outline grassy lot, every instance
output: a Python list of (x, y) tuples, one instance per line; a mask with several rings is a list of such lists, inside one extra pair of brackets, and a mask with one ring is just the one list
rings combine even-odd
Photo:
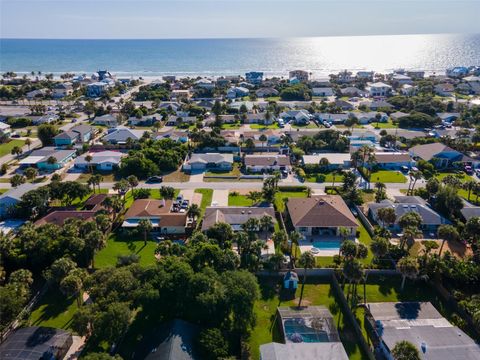
[(21, 148), (24, 144), (24, 141), (22, 140), (10, 140), (10, 141), (6, 143), (0, 144), (0, 157), (10, 154), (11, 154), (11, 150), (16, 146), (20, 146)]
[(65, 297), (59, 290), (51, 288), (46, 292), (30, 315), (28, 322), (30, 326), (42, 326), (65, 329), (69, 329), (73, 315), (78, 309), (77, 301), (75, 297)]
[(190, 179), (190, 175), (184, 172), (180, 169), (176, 169), (178, 170), (169, 173), (163, 174), (163, 180), (166, 182), (188, 182)]
[(299, 191), (297, 192), (277, 192), (275, 195), (275, 203), (274, 203), (276, 208), (278, 212), (283, 212), (285, 209), (284, 199), (291, 198), (302, 198), (307, 197), (307, 195), (306, 191)]
[[(108, 172), (94, 172), (94, 174), (98, 174), (102, 176), (103, 178), (102, 182), (109, 183), (115, 182), (119, 179), (116, 178), (114, 173)], [(91, 178), (92, 174), (90, 173), (83, 173), (78, 177), (79, 178), (75, 181), (83, 183), (87, 183), (90, 178)]]
[[(125, 208), (129, 208), (132, 204), (134, 200), (131, 190), (129, 190), (125, 195)], [(150, 189), (150, 194), (149, 198), (159, 200), (163, 199), (163, 197), (160, 193), (160, 189)], [(175, 197), (177, 197), (180, 191), (181, 190), (175, 189), (174, 196)], [(138, 188), (134, 190), (138, 190), (140, 188)]]
[(320, 128), (312, 121), (308, 123), (310, 124), (304, 125), (303, 125), (291, 123), (291, 127), (293, 128), (300, 129), (315, 129)]
[(250, 128), (253, 129), (263, 130), (270, 129), (278, 129), (280, 128), (277, 122), (274, 123), (270, 125), (256, 124), (250, 124)]
[(273, 101), (279, 101), (281, 100), (279, 96), (273, 96), (269, 97), (263, 99), (268, 102)]
[(251, 206), (253, 205), (251, 200), (246, 197), (248, 196), (244, 195), (235, 195), (231, 193), (229, 193), (228, 204), (230, 206)]
[(118, 233), (112, 233), (109, 237), (105, 248), (96, 253), (95, 258), (95, 268), (103, 268), (116, 265), (118, 256), (123, 255), (136, 254), (140, 256), (139, 263), (144, 266), (154, 264), (156, 260), (154, 256), (154, 251), (157, 245), (156, 241), (148, 241), (145, 246), (143, 239), (131, 239), (131, 236), (125, 235)]
[[(279, 285), (273, 282), (264, 280), (260, 280), (261, 292), (261, 299), (256, 302), (254, 308), (256, 316), (256, 324), (250, 335), (249, 343), (253, 359), (259, 359), (259, 345), (274, 341), (282, 342), (280, 331), (276, 322), (276, 310), (278, 306), (293, 306), (298, 304), (298, 300), (283, 300), (279, 294)], [(306, 283), (304, 293), (304, 304), (315, 305), (322, 305), (328, 308), (333, 316), (343, 344), (350, 359), (362, 359), (362, 354), (347, 319), (345, 319), (329, 283)], [(296, 294), (299, 295), (299, 289)]]
[(211, 189), (196, 189), (195, 192), (196, 193), (202, 194), (202, 198), (200, 206), (201, 210), (201, 215), (200, 217), (202, 218), (205, 212), (206, 207), (211, 205), (213, 194), (213, 190)]
[(0, 189), (0, 195), (8, 191), (10, 189)]
[[(430, 301), (440, 313), (445, 317), (451, 321), (453, 312), (442, 300), (437, 292), (429, 284), (419, 280), (415, 282), (407, 279), (403, 291), (401, 288), (401, 276), (374, 276), (372, 275), (368, 277), (366, 288), (366, 296), (367, 302), (388, 302), (411, 301)], [(364, 310), (361, 306), (355, 309), (354, 314), (366, 339), (368, 338), (364, 324)], [(363, 303), (363, 285), (359, 285), (357, 291)], [(346, 285), (344, 290), (346, 294), (349, 286)]]
[(391, 119), (387, 119), (389, 120), (386, 122), (380, 122), (377, 124), (376, 122), (372, 122), (371, 125), (378, 129), (379, 129), (398, 128), (398, 124), (394, 123), (393, 123)]
[[(323, 175), (325, 176), (325, 180), (324, 182), (332, 183), (333, 181), (333, 172), (329, 172), (327, 173), (309, 174), (305, 179), (306, 182), (317, 182), (316, 180), (318, 175)], [(335, 177), (335, 181), (336, 183), (340, 183), (343, 182), (343, 175), (338, 175), (338, 173)]]
[(241, 124), (237, 123), (223, 123), (221, 127), (222, 130), (235, 130), (240, 128), (241, 126)]
[(238, 177), (241, 175), (240, 166), (238, 163), (234, 163), (233, 167), (231, 171), (209, 171), (205, 172), (204, 176), (233, 176)]
[[(461, 182), (462, 183), (464, 183), (471, 180), (476, 180), (471, 176), (467, 175), (466, 173), (462, 172), (458, 174), (453, 172), (441, 172), (434, 176), (440, 181), (442, 181), (445, 177), (449, 175), (453, 175), (457, 177)], [(476, 205), (480, 205), (480, 201), (476, 202), (476, 195), (474, 195), (471, 191), (470, 198), (469, 200), (468, 197), (468, 193), (469, 192), (464, 189), (458, 189), (457, 193), (461, 197), (467, 200)]]
[(407, 181), (406, 177), (399, 171), (381, 170), (374, 172), (371, 174), (371, 178), (370, 178), (372, 183), (376, 182), (391, 183), (406, 183)]

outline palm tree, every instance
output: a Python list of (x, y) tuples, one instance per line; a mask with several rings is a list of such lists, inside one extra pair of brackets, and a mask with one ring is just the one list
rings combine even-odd
[(187, 215), (191, 218), (195, 220), (201, 215), (201, 211), (200, 207), (196, 204), (191, 204), (188, 209), (187, 211)]
[(390, 207), (384, 207), (386, 208), (381, 208), (377, 211), (377, 215), (378, 219), (382, 222), (382, 227), (385, 228), (385, 225), (388, 224), (390, 225), (396, 222), (396, 216), (395, 209)]
[(407, 191), (407, 195), (413, 195), (414, 193), (414, 189), (417, 181), (422, 178), (422, 174), (420, 171), (416, 171), (412, 170), (409, 174), (410, 180), (409, 186)]
[(127, 180), (130, 186), (132, 194), (132, 197), (135, 198), (134, 189), (136, 187), (139, 185), (139, 181), (137, 177), (135, 175), (132, 175), (128, 176), (126, 180)]
[(459, 239), (459, 234), (457, 230), (454, 226), (450, 225), (440, 225), (438, 229), (437, 234), (438, 238), (443, 240), (439, 251), (439, 256), (441, 256), (445, 241), (451, 242), (456, 241)]
[(252, 205), (256, 204), (262, 197), (262, 193), (258, 191), (251, 191), (247, 194), (247, 198), (251, 200), (252, 201)]
[(477, 185), (477, 182), (473, 179), (466, 182), (462, 185), (463, 189), (467, 191), (468, 192), (468, 196), (467, 197), (468, 201), (470, 201), (471, 192), (474, 190)]
[(411, 343), (405, 340), (399, 342), (397, 342), (393, 348), (391, 352), (392, 355), (394, 360), (419, 360), (421, 359), (420, 354), (417, 348)]
[(269, 230), (273, 228), (274, 224), (272, 217), (267, 215), (265, 215), (260, 218), (260, 228), (267, 234)]
[(384, 257), (388, 252), (389, 248), (389, 242), (387, 238), (377, 236), (372, 239), (371, 245), (370, 243), (370, 248), (376, 259), (380, 259)]
[(10, 178), (10, 182), (11, 186), (15, 188), (25, 183), (25, 177), (21, 175), (17, 174), (15, 174)]
[(311, 187), (307, 187), (306, 189), (307, 197), (310, 198), (312, 197), (312, 192), (313, 192)]
[(30, 151), (30, 147), (32, 142), (31, 143), (31, 139), (27, 137), (25, 140), (25, 145), (27, 145), (28, 149), (28, 151)]
[(17, 159), (23, 152), (23, 150), (18, 146), (14, 146), (11, 150), (11, 154), (17, 156)]
[(259, 142), (260, 140), (262, 144), (262, 147), (264, 147), (264, 143), (268, 140), (265, 134), (261, 134), (259, 138)]
[(397, 264), (397, 269), (402, 275), (402, 279), (401, 290), (403, 290), (406, 278), (413, 279), (417, 277), (419, 270), (417, 259), (413, 257), (409, 256), (400, 259)]
[(350, 295), (351, 285), (353, 282), (354, 286), (352, 293), (356, 295), (356, 289), (357, 285), (364, 277), (364, 272), (362, 264), (356, 259), (349, 259), (345, 261), (342, 272), (343, 272), (344, 279), (348, 280), (349, 284), (349, 289), (347, 293), (347, 302)]
[(31, 180), (35, 179), (35, 178), (38, 174), (38, 170), (32, 167), (27, 167), (29, 168), (25, 169), (24, 173), (27, 179)]
[(307, 252), (302, 253), (299, 259), (299, 265), (304, 268), (304, 275), (303, 280), (300, 297), (299, 299), (298, 308), (300, 308), (303, 297), (305, 282), (306, 284), (307, 274), (307, 269), (312, 269), (315, 265), (315, 258), (311, 252), (309, 251), (305, 251)]
[(92, 156), (89, 154), (88, 153), (85, 157), (85, 161), (87, 162), (89, 171), (93, 173), (93, 169), (91, 165), (91, 161), (93, 160)]
[(297, 231), (292, 231), (294, 232), (290, 233), (290, 260), (292, 264), (295, 258), (295, 254), (293, 252), (293, 247), (294, 243), (298, 248), (299, 241), (302, 239), (302, 235)]
[(148, 244), (147, 243), (147, 238), (148, 234), (152, 231), (153, 227), (153, 226), (150, 220), (148, 219), (141, 219), (138, 224), (138, 230), (143, 233), (144, 237), (144, 245)]

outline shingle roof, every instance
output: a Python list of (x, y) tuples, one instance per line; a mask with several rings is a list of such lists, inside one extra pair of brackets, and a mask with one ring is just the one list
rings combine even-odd
[(206, 154), (193, 154), (188, 162), (191, 163), (198, 163), (196, 162), (205, 163), (215, 163), (226, 162), (233, 163), (233, 154), (210, 153), (209, 153), (204, 153)]
[(186, 222), (186, 213), (171, 213), (170, 211), (172, 204), (172, 200), (137, 199), (130, 207), (125, 215), (125, 220), (136, 218), (158, 218), (160, 221), (160, 226), (185, 226)]
[(270, 216), (275, 222), (275, 215), (273, 207), (237, 207), (230, 206), (226, 207), (206, 207), (205, 214), (202, 224), (202, 231), (205, 231), (217, 223), (221, 222), (230, 224), (231, 226), (245, 224), (249, 218), (255, 218), (259, 219), (265, 216)]
[(297, 227), (338, 227), (342, 226), (349, 227), (357, 227), (358, 223), (343, 199), (337, 195), (319, 195), (308, 198), (292, 198), (288, 199), (287, 207), (294, 226)]
[(13, 199), (20, 200), (23, 195), (29, 191), (34, 189), (38, 187), (34, 184), (28, 183), (24, 183), (26, 184), (22, 184), (16, 188), (13, 188), (1, 195), (0, 196), (0, 200), (1, 200), (8, 197)]
[(35, 222), (35, 226), (39, 226), (47, 224), (54, 224), (58, 226), (63, 226), (63, 225), (67, 219), (72, 218), (83, 220), (92, 220), (95, 215), (95, 211), (61, 210), (59, 211), (53, 211)]
[(285, 155), (245, 155), (245, 165), (250, 166), (290, 166), (290, 158)]
[(443, 152), (454, 152), (460, 154), (459, 152), (441, 143), (436, 142), (436, 143), (427, 144), (414, 146), (410, 150), (414, 155), (419, 157), (424, 160), (428, 161), (432, 159), (436, 155)]

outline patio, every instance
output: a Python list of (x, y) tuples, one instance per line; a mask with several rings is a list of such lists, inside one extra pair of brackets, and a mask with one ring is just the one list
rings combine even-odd
[[(311, 251), (314, 256), (317, 257), (331, 256), (338, 255), (341, 244), (343, 240), (342, 236), (314, 235), (303, 236), (305, 238), (299, 241), (299, 246), (301, 253), (308, 251)], [(355, 239), (355, 243), (359, 240)]]

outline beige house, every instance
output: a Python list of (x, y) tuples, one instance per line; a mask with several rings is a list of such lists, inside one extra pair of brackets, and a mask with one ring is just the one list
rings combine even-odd
[(292, 198), (288, 199), (287, 208), (293, 225), (297, 231), (306, 236), (341, 236), (339, 228), (347, 228), (351, 237), (355, 236), (358, 225), (356, 219), (342, 198), (337, 195), (318, 195), (307, 198)]

